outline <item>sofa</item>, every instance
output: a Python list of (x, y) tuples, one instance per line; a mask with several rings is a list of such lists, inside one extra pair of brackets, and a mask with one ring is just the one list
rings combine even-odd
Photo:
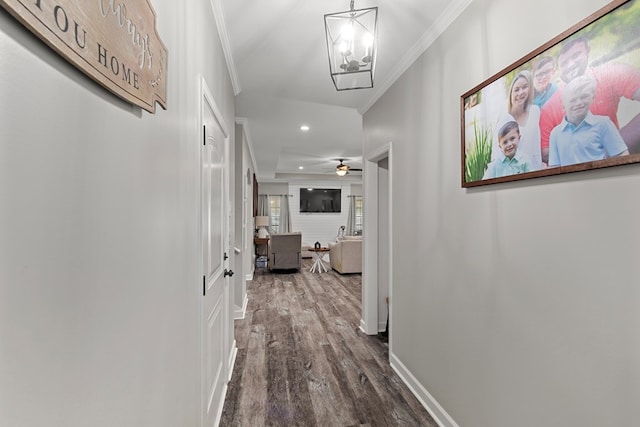
[(268, 266), (270, 270), (285, 269), (300, 269), (301, 265), (302, 235), (298, 232), (290, 233), (271, 234), (268, 246)]
[(362, 236), (342, 236), (334, 243), (329, 243), (330, 266), (336, 271), (342, 274), (351, 273), (362, 273)]

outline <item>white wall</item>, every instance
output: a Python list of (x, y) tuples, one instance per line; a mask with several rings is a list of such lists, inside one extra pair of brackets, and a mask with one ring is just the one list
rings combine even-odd
[(274, 195), (278, 195), (289, 194), (289, 183), (259, 183), (259, 194)]
[(199, 164), (198, 91), (200, 76), (205, 77), (229, 128), (233, 130), (234, 98), (209, 1), (182, 2), (154, 0), (159, 33), (168, 49), (168, 108), (152, 115), (119, 100), (67, 64), (3, 10), (0, 14), (0, 425), (20, 427), (46, 426), (197, 426), (200, 419), (200, 358), (199, 316), (201, 288), (198, 221), (199, 199)]
[[(639, 290), (636, 267), (640, 246), (640, 229), (634, 220), (640, 215), (640, 166), (634, 165), (465, 190), (460, 187), (460, 95), (603, 6), (603, 0), (517, 2), (508, 0), (475, 0), (442, 36), (425, 53), (364, 116), (365, 158), (392, 140), (393, 150), (392, 189), (393, 296), (391, 360), (446, 425), (482, 427), (585, 426), (640, 426), (640, 416), (635, 407), (640, 398)], [(452, 419), (447, 420), (436, 401)]]
[[(334, 181), (316, 181), (285, 183), (259, 183), (259, 193), (273, 195), (289, 194), (291, 196), (289, 200), (292, 226), (292, 231), (302, 233), (303, 245), (313, 245), (317, 240), (324, 246), (336, 240), (338, 229), (342, 225), (346, 226), (347, 222), (349, 201), (348, 195), (362, 195), (362, 184), (344, 184)], [(341, 188), (341, 213), (301, 213), (299, 209), (300, 203), (300, 189), (309, 187), (322, 188)]]
[[(308, 182), (291, 184), (289, 188), (289, 192), (292, 196), (290, 199), (290, 205), (292, 221), (292, 230), (302, 232), (303, 245), (309, 245), (313, 246), (315, 242), (320, 242), (323, 247), (327, 247), (329, 242), (334, 242), (337, 236), (339, 227), (347, 224), (350, 188), (349, 184), (342, 185), (335, 182)], [(341, 188), (341, 213), (300, 213), (300, 189), (309, 187), (322, 188)]]

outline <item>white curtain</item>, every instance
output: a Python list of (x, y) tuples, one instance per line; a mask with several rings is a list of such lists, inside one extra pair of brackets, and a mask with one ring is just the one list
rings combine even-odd
[[(265, 216), (269, 217), (269, 230), (273, 233), (286, 233), (291, 231), (291, 216), (289, 206), (289, 197), (286, 195), (270, 195), (262, 194), (258, 196), (258, 216)], [(271, 223), (271, 201), (278, 200), (280, 208), (279, 227)]]
[(270, 216), (270, 209), (269, 205), (268, 196), (264, 194), (260, 194), (258, 197), (258, 216)]
[(279, 233), (287, 233), (291, 231), (291, 218), (289, 206), (289, 196), (285, 195), (280, 196), (280, 227)]
[(349, 200), (349, 205), (347, 223), (346, 230), (345, 234), (349, 236), (354, 235), (356, 222), (356, 196), (348, 196)]

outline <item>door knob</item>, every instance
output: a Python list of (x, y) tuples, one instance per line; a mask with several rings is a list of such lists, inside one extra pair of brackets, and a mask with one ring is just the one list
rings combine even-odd
[(231, 270), (229, 270), (225, 269), (224, 272), (224, 277), (231, 276), (235, 275), (233, 274), (235, 273)]

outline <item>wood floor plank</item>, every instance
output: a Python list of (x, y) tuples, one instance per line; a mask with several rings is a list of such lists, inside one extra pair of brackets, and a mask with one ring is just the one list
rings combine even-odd
[[(237, 412), (232, 419), (237, 420), (237, 424), (229, 424), (238, 426), (261, 425), (265, 425), (265, 416), (266, 410), (267, 390), (265, 354), (266, 337), (263, 325), (253, 325), (247, 344), (245, 362), (240, 386), (241, 390), (239, 396), (240, 402)], [(227, 401), (225, 401), (225, 410), (223, 410), (223, 416), (226, 409)], [(228, 387), (228, 394), (232, 387)], [(233, 380), (231, 384), (233, 387)]]
[(243, 378), (243, 371), (242, 367), (245, 366), (246, 360), (246, 349), (240, 349), (237, 353), (232, 379), (228, 386), (228, 390), (225, 402), (225, 410), (222, 415), (220, 425), (225, 425), (229, 426), (233, 424), (233, 420), (236, 415), (241, 413), (240, 404), (240, 394), (242, 391), (241, 385)]
[(343, 425), (345, 422), (350, 423), (355, 423), (353, 404), (342, 392), (339, 382), (333, 374), (330, 363), (324, 356), (322, 349), (326, 344), (322, 344), (319, 348), (314, 351), (312, 361), (307, 362), (308, 372), (306, 377), (309, 384), (309, 391), (314, 406), (315, 416), (320, 425)]
[(392, 415), (397, 425), (410, 426), (431, 426), (436, 427), (437, 425), (430, 415), (426, 412), (415, 396), (409, 392), (394, 373), (383, 370), (380, 367), (374, 360), (370, 360), (362, 364), (363, 369), (371, 380), (373, 385), (378, 389), (378, 393), (384, 401), (385, 406), (393, 408)]
[(359, 328), (361, 313), (361, 275), (341, 275), (332, 270), (326, 273), (310, 273), (311, 260), (304, 260), (303, 268), (298, 272), (270, 272), (262, 269), (247, 286), (248, 304), (245, 318), (235, 322), (238, 355), (227, 393), (220, 426), (436, 426), (429, 414), (388, 365), (388, 344), (378, 338), (365, 335)]
[(340, 425), (346, 421), (356, 423), (351, 414), (352, 410), (348, 406), (348, 400), (344, 398), (333, 376), (328, 361), (322, 355), (322, 346), (328, 343), (326, 331), (318, 320), (315, 309), (309, 308), (303, 309), (300, 304), (293, 304), (292, 309), (292, 314), (296, 320), (294, 324), (295, 344), (299, 351), (300, 356), (304, 359), (305, 377), (309, 384), (309, 391), (317, 419), (322, 420), (324, 425)]

